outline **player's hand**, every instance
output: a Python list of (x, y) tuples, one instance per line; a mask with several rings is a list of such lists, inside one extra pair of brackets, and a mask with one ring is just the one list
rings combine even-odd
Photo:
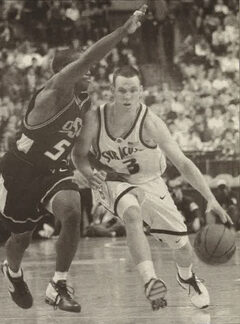
[(148, 7), (145, 3), (140, 9), (136, 10), (133, 14), (127, 21), (124, 25), (124, 26), (127, 30), (129, 34), (131, 34), (133, 33), (140, 27), (144, 17)]
[(220, 205), (217, 201), (216, 199), (211, 199), (213, 200), (209, 200), (207, 206), (206, 213), (213, 212), (217, 215), (224, 224), (228, 223), (232, 225), (233, 225), (232, 219), (231, 218), (227, 213)]
[(96, 172), (91, 175), (88, 179), (90, 187), (95, 190), (100, 188), (102, 183), (105, 181), (107, 173), (106, 172), (101, 170), (101, 171)]

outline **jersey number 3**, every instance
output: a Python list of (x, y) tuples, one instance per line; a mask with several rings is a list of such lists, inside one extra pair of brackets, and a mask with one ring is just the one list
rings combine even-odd
[(65, 152), (66, 148), (70, 146), (71, 144), (68, 140), (64, 139), (59, 142), (53, 147), (54, 151), (53, 152), (47, 151), (43, 154), (46, 156), (55, 161)]
[(140, 168), (139, 164), (137, 163), (136, 159), (132, 158), (133, 159), (129, 159), (123, 162), (125, 164), (126, 164), (128, 170), (130, 174), (135, 174), (139, 172)]

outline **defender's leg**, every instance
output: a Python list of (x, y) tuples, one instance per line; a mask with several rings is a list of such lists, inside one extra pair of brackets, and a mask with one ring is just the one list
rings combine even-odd
[(52, 205), (52, 211), (53, 213), (61, 223), (61, 230), (56, 245), (56, 270), (54, 275), (48, 286), (46, 293), (46, 302), (52, 305), (58, 306), (62, 310), (73, 312), (80, 312), (81, 308), (78, 302), (73, 299), (73, 293), (71, 293), (67, 284), (67, 276), (70, 266), (75, 255), (80, 237), (80, 220), (81, 214), (80, 197), (78, 191), (68, 190), (58, 192), (58, 193), (54, 198)]
[(6, 243), (6, 259), (3, 263), (1, 268), (6, 280), (7, 280), (9, 287), (9, 292), (13, 301), (21, 308), (30, 308), (33, 303), (33, 298), (23, 277), (23, 272), (21, 268), (21, 263), (25, 251), (28, 247), (31, 241), (32, 232), (24, 232), (26, 233), (16, 234), (12, 233)]

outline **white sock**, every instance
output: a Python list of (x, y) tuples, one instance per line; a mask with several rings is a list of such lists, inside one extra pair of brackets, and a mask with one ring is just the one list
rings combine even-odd
[(19, 270), (16, 272), (12, 271), (9, 266), (8, 264), (8, 271), (12, 279), (13, 278), (18, 278), (22, 276), (22, 271), (20, 267)]
[(179, 274), (182, 279), (186, 280), (192, 277), (192, 264), (188, 267), (180, 267), (180, 266), (176, 264), (178, 271)]
[(154, 278), (157, 278), (156, 274), (154, 269), (153, 262), (149, 260), (147, 260), (142, 262), (137, 265), (137, 268), (142, 279), (145, 285), (150, 279)]
[(54, 273), (53, 280), (55, 283), (60, 280), (67, 280), (67, 278), (68, 272), (61, 272), (57, 271)]

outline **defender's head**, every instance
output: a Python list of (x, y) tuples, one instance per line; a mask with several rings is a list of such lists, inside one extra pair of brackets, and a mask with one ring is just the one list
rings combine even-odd
[(52, 69), (55, 74), (59, 72), (61, 70), (66, 66), (79, 58), (79, 52), (76, 51), (68, 48), (69, 49), (57, 50), (55, 53), (52, 63)]
[(126, 110), (136, 107), (138, 107), (142, 96), (142, 81), (141, 76), (138, 70), (131, 66), (124, 66), (115, 70), (113, 74), (113, 88), (114, 100), (117, 105), (121, 108)]
[[(53, 59), (52, 64), (52, 69), (55, 74), (61, 71), (64, 67), (78, 59), (82, 53), (73, 49), (67, 49), (61, 50), (57, 50)], [(76, 95), (80, 95), (81, 91), (86, 91), (89, 85), (90, 77), (90, 75), (91, 74), (87, 73), (79, 79), (75, 86), (75, 91)]]

